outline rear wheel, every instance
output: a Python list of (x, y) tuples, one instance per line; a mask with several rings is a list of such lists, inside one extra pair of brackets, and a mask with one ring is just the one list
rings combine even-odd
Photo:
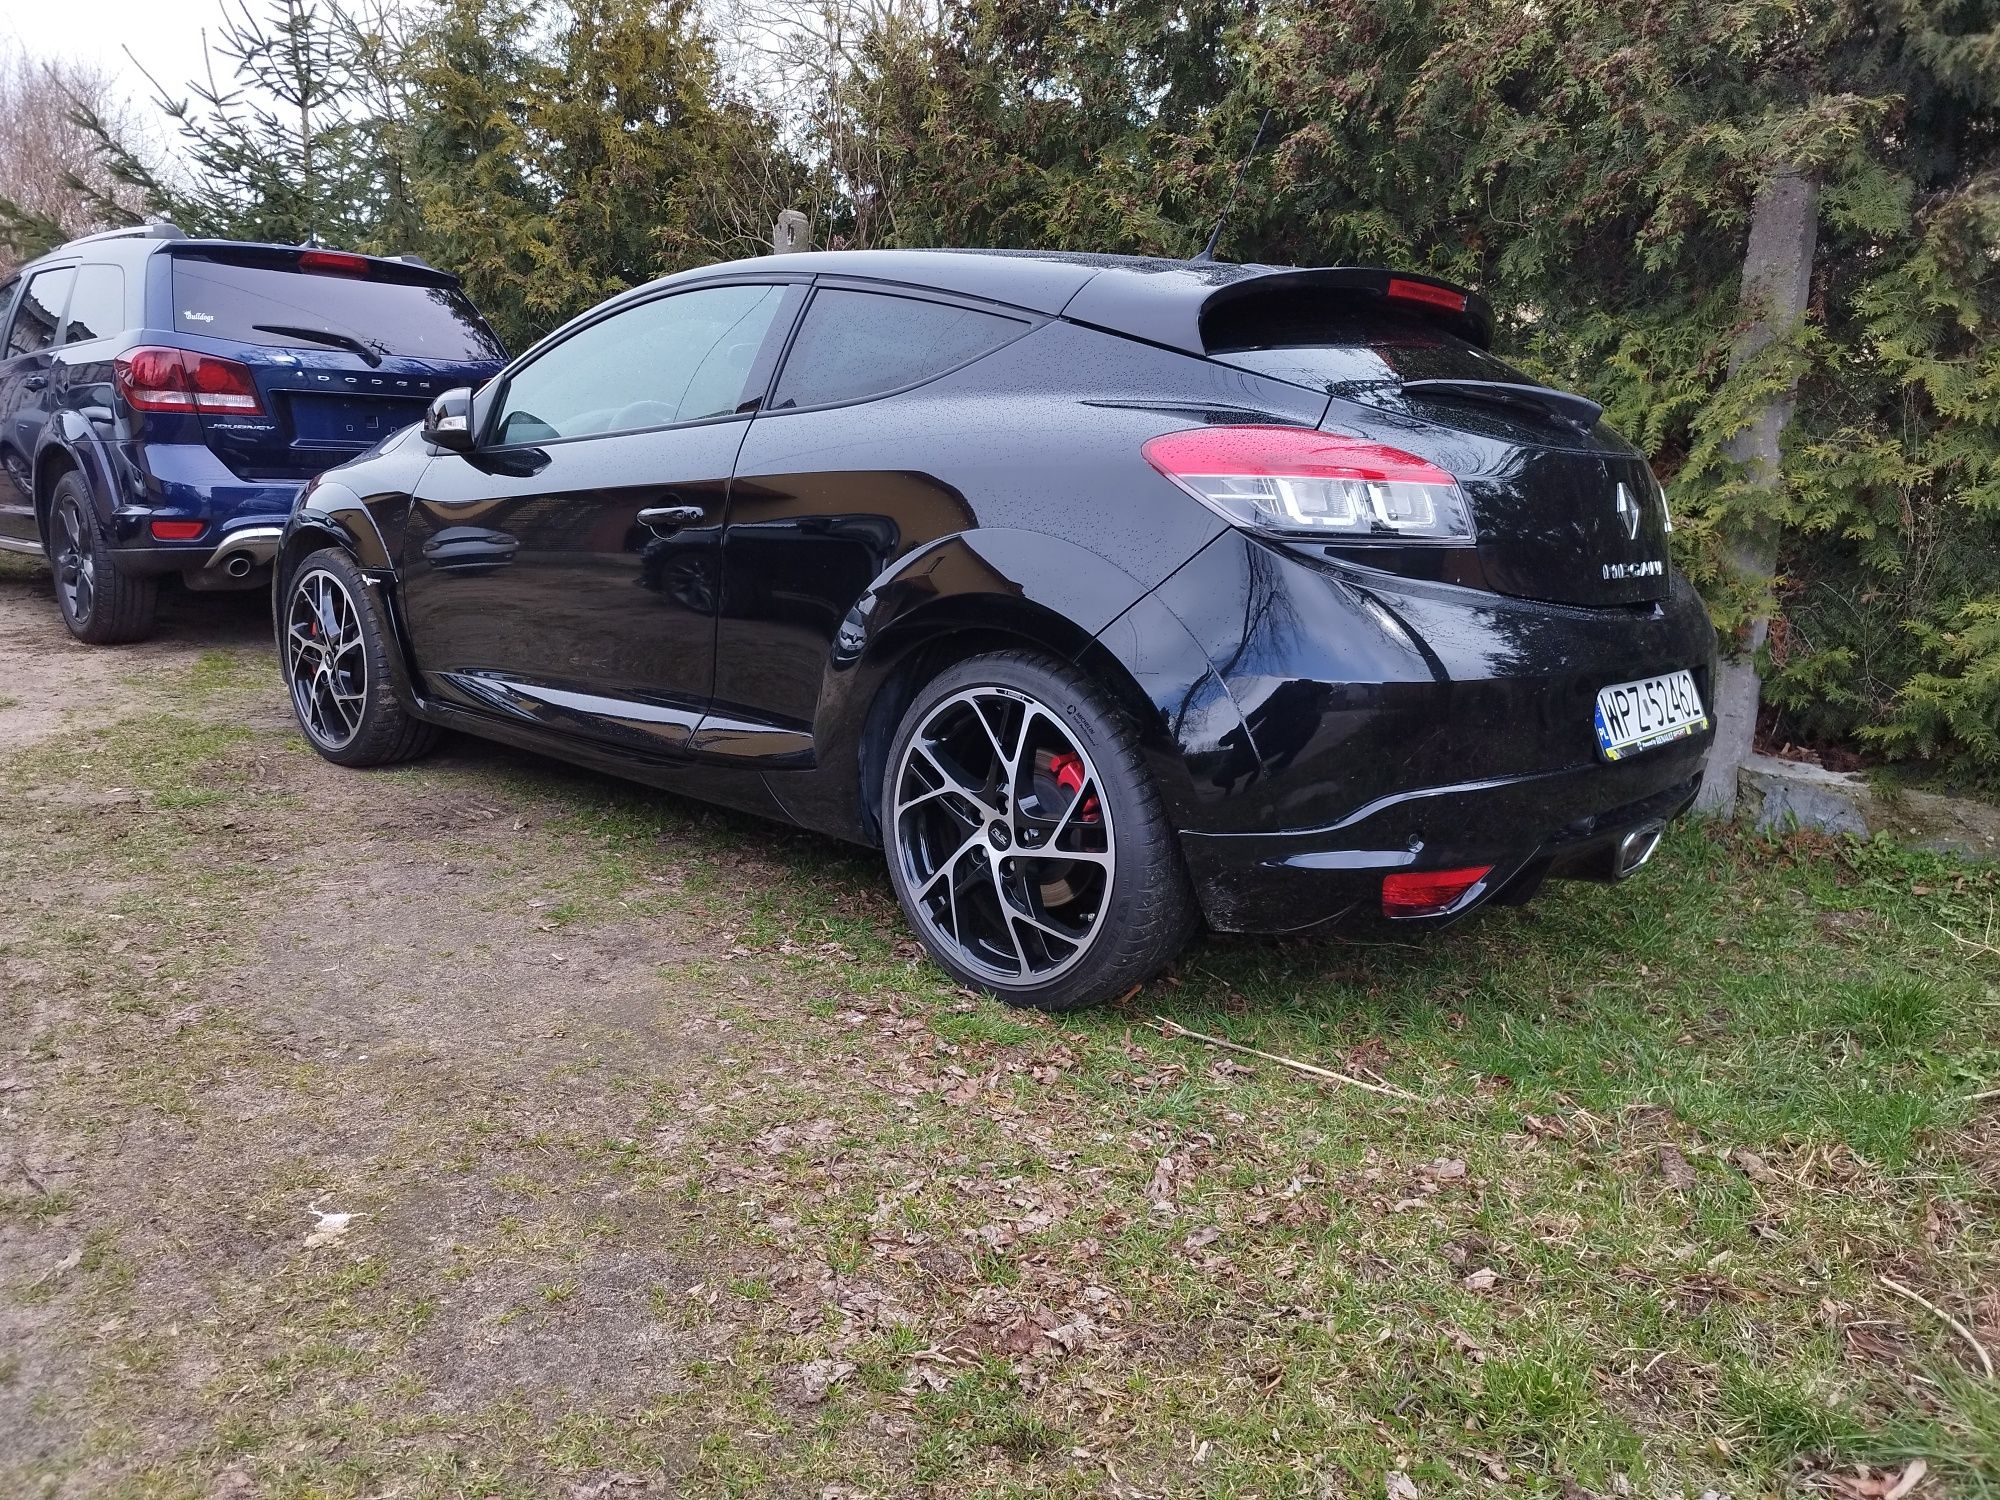
[(1092, 684), (1071, 669), (1028, 652), (980, 656), (947, 671), (926, 687), (906, 713), (891, 748), (882, 799), (885, 846), (893, 882), (905, 914), (934, 959), (957, 978), (1015, 1004), (1060, 1012), (1114, 999), (1156, 975), (1183, 945), (1195, 925), (1194, 905), (1172, 833), (1130, 727)]
[(361, 569), (339, 548), (326, 548), (306, 556), (289, 578), (281, 603), (282, 671), (298, 723), (317, 752), (333, 763), (354, 767), (389, 764), (423, 755), (436, 744), (438, 729), (410, 714), (393, 692), (389, 654), (396, 645)]
[(154, 577), (134, 576), (121, 570), (116, 553), (102, 537), (87, 489), (80, 475), (72, 473), (58, 481), (51, 506), (48, 544), (58, 605), (67, 626), (76, 639), (92, 644), (122, 644), (141, 640), (153, 633), (159, 584)]

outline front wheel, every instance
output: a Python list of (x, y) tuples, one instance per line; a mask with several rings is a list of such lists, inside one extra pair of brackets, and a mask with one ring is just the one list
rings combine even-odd
[(882, 795), (884, 841), (891, 875), (903, 911), (932, 957), (953, 976), (1017, 1005), (1062, 1012), (1114, 999), (1158, 974), (1182, 947), (1195, 926), (1195, 908), (1173, 833), (1130, 727), (1096, 687), (1072, 669), (1029, 652), (980, 656), (944, 672), (921, 691), (904, 716), (891, 747)]
[(307, 555), (292, 574), (281, 597), (282, 671), (297, 721), (314, 749), (327, 760), (349, 767), (376, 766), (414, 758), (431, 749), (439, 735), (435, 727), (414, 717), (394, 695), (389, 664), (396, 643), (360, 568), (339, 548), (326, 548)]

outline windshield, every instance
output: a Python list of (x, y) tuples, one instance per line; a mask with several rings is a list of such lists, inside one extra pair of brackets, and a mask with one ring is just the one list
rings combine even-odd
[(305, 272), (286, 265), (179, 255), (173, 257), (174, 328), (178, 331), (273, 347), (317, 347), (357, 352), (372, 363), (388, 355), (458, 363), (501, 361), (505, 352), (464, 294), (446, 282), (394, 278), (391, 268), (373, 267), (366, 277)]

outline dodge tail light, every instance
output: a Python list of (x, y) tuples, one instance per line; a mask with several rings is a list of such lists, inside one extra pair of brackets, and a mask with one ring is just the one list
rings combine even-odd
[(1233, 524), (1254, 531), (1287, 536), (1378, 541), (1469, 542), (1475, 536), (1464, 495), (1452, 475), (1415, 455), (1378, 443), (1310, 428), (1248, 425), (1191, 429), (1155, 437), (1142, 448), (1149, 463)]
[(154, 412), (193, 412), (207, 414), (263, 415), (263, 406), (249, 368), (238, 362), (182, 349), (149, 346), (131, 350), (114, 360), (114, 383), (125, 401), (136, 410)]

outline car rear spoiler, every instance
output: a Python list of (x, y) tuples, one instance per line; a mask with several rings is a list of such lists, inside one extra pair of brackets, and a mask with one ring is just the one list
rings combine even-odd
[(1437, 278), (1379, 267), (1282, 268), (1226, 264), (1154, 262), (1141, 272), (1106, 271), (1085, 284), (1062, 310), (1066, 318), (1199, 355), (1230, 346), (1229, 326), (1281, 316), (1286, 306), (1300, 303), (1373, 305), (1418, 317), (1482, 348), (1491, 347), (1495, 319), (1490, 304), (1476, 293)]

